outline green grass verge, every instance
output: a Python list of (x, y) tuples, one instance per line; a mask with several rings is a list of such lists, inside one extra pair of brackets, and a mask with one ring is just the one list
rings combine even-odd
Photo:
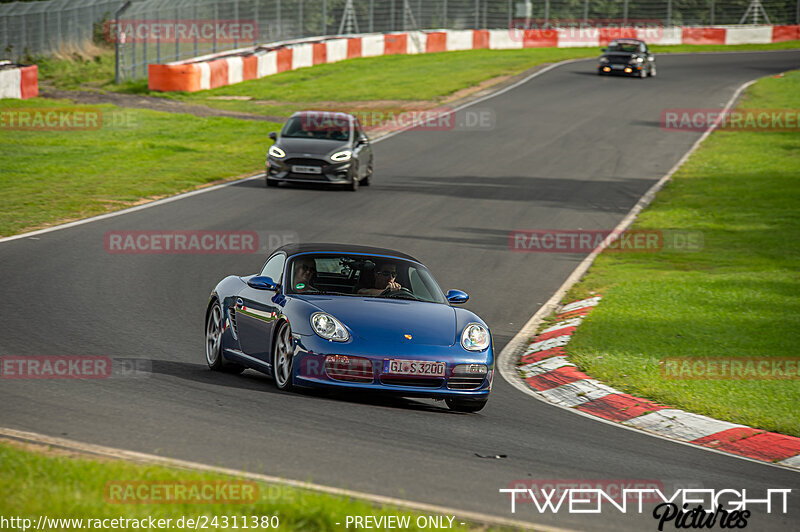
[[(212, 504), (186, 503), (120, 503), (106, 500), (113, 492), (105, 486), (125, 486), (125, 482), (143, 482), (165, 487), (190, 482), (238, 481), (224, 475), (182, 471), (158, 466), (147, 466), (118, 461), (98, 461), (32, 452), (0, 442), (0, 514), (6, 518), (19, 517), (32, 519), (34, 528), (40, 516), (52, 518), (110, 519), (122, 517), (132, 519), (171, 519), (173, 531), (175, 522), (183, 516), (196, 519), (200, 516), (207, 516), (208, 524), (215, 515), (220, 528), (233, 529), (234, 515), (241, 530), (244, 516), (248, 518), (247, 527), (252, 528), (253, 516), (278, 516), (280, 530), (301, 530), (330, 531), (343, 529), (346, 516), (410, 516), (410, 530), (420, 530), (415, 523), (420, 514), (387, 507), (376, 507), (365, 501), (259, 482), (252, 498), (244, 501)], [(460, 526), (461, 519), (454, 519), (455, 530), (485, 530), (484, 526)], [(69, 530), (78, 529), (74, 526), (54, 526), (49, 529)], [(228, 516), (229, 527), (222, 527), (222, 516)]]
[[(605, 296), (567, 346), (568, 356), (589, 374), (619, 389), (672, 406), (721, 419), (800, 437), (800, 385), (797, 380), (669, 380), (662, 377), (659, 361), (666, 357), (797, 357), (800, 343), (800, 209), (800, 136), (790, 132), (742, 132), (722, 131), (713, 133), (638, 218), (634, 229), (671, 229), (703, 232), (704, 245), (702, 251), (681, 253), (602, 253), (582, 282), (571, 290), (566, 301), (597, 292)], [(800, 70), (781, 77), (764, 78), (751, 87), (740, 102), (739, 109), (800, 109)]]
[[(203, 118), (189, 115), (120, 108), (108, 105), (90, 106), (102, 112), (106, 118), (115, 117), (117, 123), (92, 130), (76, 131), (24, 131), (2, 130), (0, 141), (0, 195), (3, 199), (3, 208), (0, 212), (0, 235), (6, 236), (55, 222), (90, 216), (126, 207), (147, 198), (155, 198), (189, 190), (208, 183), (259, 170), (268, 141), (266, 133), (280, 126), (271, 123), (235, 120), (227, 118)], [(6, 114), (14, 110), (75, 107), (68, 103), (37, 98), (30, 100), (0, 100), (0, 113)]]

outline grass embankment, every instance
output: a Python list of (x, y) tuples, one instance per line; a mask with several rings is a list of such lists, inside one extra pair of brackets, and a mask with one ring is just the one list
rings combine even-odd
[[(179, 530), (175, 525), (180, 517), (187, 517), (208, 525), (209, 529), (253, 528), (262, 530), (273, 527), (254, 526), (253, 518), (277, 516), (280, 530), (300, 530), (331, 531), (344, 529), (346, 516), (409, 516), (410, 530), (420, 530), (415, 523), (420, 514), (387, 507), (376, 507), (364, 501), (329, 495), (279, 485), (262, 483), (242, 485), (241, 480), (217, 474), (190, 472), (157, 466), (147, 466), (118, 461), (98, 461), (50, 452), (46, 454), (24, 450), (15, 445), (0, 442), (0, 514), (5, 518), (18, 517), (31, 519), (34, 528), (42, 515), (52, 519), (84, 518), (84, 528), (89, 528), (85, 520), (124, 518), (145, 520), (144, 528), (148, 528), (147, 518), (171, 519), (169, 530)], [(225, 490), (205, 491), (212, 499), (218, 495), (229, 502), (164, 502), (183, 486), (188, 489), (217, 482), (225, 482)], [(455, 530), (486, 530), (481, 526), (460, 526), (461, 518), (453, 520)], [(81, 528), (73, 524), (44, 526), (49, 529), (70, 530)], [(148, 498), (152, 500), (160, 498), (160, 502), (136, 502)], [(185, 496), (180, 501), (192, 501), (192, 496)], [(224, 526), (223, 516), (227, 516), (228, 527)], [(183, 529), (195, 527), (183, 525)], [(117, 528), (140, 528), (131, 526)], [(215, 515), (217, 526), (213, 526)]]
[[(633, 229), (671, 229), (703, 232), (704, 245), (702, 251), (678, 253), (602, 253), (582, 282), (574, 287), (566, 300), (582, 297), (593, 291), (605, 296), (566, 348), (570, 358), (587, 373), (619, 389), (666, 404), (717, 418), (800, 437), (800, 382), (796, 380), (675, 380), (662, 378), (659, 363), (664, 357), (797, 357), (800, 353), (800, 274), (800, 136), (791, 132), (747, 132), (719, 131), (712, 134), (639, 217)], [(800, 109), (800, 70), (783, 76), (762, 79), (747, 91), (737, 109)]]
[(135, 204), (140, 201), (173, 194), (216, 181), (259, 170), (264, 158), (267, 132), (280, 126), (275, 124), (214, 117), (204, 118), (189, 115), (120, 108), (109, 105), (75, 106), (70, 103), (38, 98), (24, 101), (0, 100), (0, 113), (7, 125), (18, 110), (44, 111), (50, 108), (83, 109), (101, 113), (98, 129), (41, 131), (0, 130), (0, 195), (3, 199), (3, 207), (0, 211), (0, 235), (6, 236), (55, 222), (95, 215)]

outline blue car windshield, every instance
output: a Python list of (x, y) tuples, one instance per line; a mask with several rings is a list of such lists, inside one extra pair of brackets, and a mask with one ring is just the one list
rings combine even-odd
[(444, 294), (428, 270), (420, 264), (400, 259), (366, 255), (316, 254), (303, 254), (292, 258), (287, 269), (289, 281), (285, 286), (288, 294), (318, 294), (414, 300), (447, 304)]

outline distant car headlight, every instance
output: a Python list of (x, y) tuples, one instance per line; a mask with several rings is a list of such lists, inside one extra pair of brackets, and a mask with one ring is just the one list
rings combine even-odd
[(285, 157), (286, 157), (286, 153), (280, 148), (275, 145), (274, 145), (269, 148), (268, 152), (269, 156), (276, 157), (274, 158), (281, 159)]
[(338, 152), (330, 156), (331, 160), (338, 162), (342, 162), (349, 161), (352, 156), (352, 151), (348, 150)]
[(601, 57), (599, 60), (600, 63), (608, 63), (609, 61), (610, 60), (606, 57)]
[(349, 340), (349, 334), (341, 322), (329, 314), (322, 312), (313, 313), (310, 319), (313, 328), (316, 334), (325, 339), (339, 342), (343, 342)]
[(461, 338), (461, 343), (464, 348), (469, 351), (482, 351), (488, 348), (490, 341), (490, 335), (488, 330), (483, 326), (477, 323), (470, 323), (463, 330)]

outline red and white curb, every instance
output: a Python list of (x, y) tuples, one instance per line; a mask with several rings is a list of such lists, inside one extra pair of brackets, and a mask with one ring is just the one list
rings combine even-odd
[(567, 304), (557, 311), (557, 323), (541, 331), (528, 345), (519, 360), (518, 371), (530, 389), (542, 399), (561, 406), (575, 409), (584, 413), (677, 440), (762, 461), (800, 468), (800, 438), (769, 432), (700, 415), (669, 407), (619, 391), (596, 380), (579, 370), (576, 365), (568, 361), (564, 350), (578, 326), (600, 301), (601, 295)]
[(800, 25), (678, 27), (660, 28), (655, 36), (652, 29), (629, 27), (601, 28), (591, 31), (576, 32), (567, 28), (516, 30), (508, 29), (436, 30), (323, 37), (314, 37), (293, 41), (278, 42), (222, 52), (172, 63), (148, 65), (148, 86), (150, 90), (192, 92), (216, 88), (292, 70), (354, 58), (404, 54), (415, 54), (484, 49), (498, 50), (549, 47), (600, 47), (617, 38), (639, 38), (656, 45), (705, 44), (731, 45), (781, 42), (800, 39)]
[(38, 96), (38, 68), (36, 65), (24, 66), (0, 61), (0, 98), (26, 99)]

